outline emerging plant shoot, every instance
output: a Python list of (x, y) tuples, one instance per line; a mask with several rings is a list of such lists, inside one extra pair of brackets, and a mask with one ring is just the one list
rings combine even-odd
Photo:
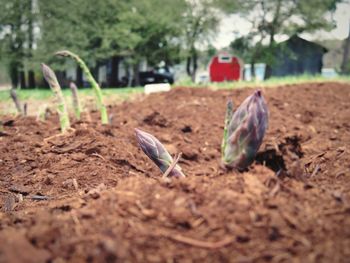
[(178, 159), (174, 161), (171, 156), (165, 148), (160, 142), (159, 140), (152, 135), (146, 132), (142, 131), (138, 129), (135, 129), (136, 136), (139, 144), (144, 153), (158, 166), (163, 173), (165, 177), (169, 174), (170, 177), (186, 177), (182, 172), (181, 167), (177, 163)]
[(17, 110), (18, 114), (22, 115), (23, 113), (20, 102), (19, 100), (16, 92), (15, 89), (11, 89), (10, 91), (10, 95), (12, 99), (13, 100)]
[(36, 120), (39, 121), (44, 121), (42, 122), (46, 121), (48, 113), (48, 105), (46, 104), (44, 104), (40, 106), (38, 111), (37, 114)]
[(41, 64), (42, 68), (43, 75), (45, 79), (48, 83), (52, 91), (54, 92), (56, 100), (57, 106), (57, 110), (59, 115), (60, 121), (61, 131), (64, 132), (68, 129), (70, 128), (70, 123), (68, 114), (62, 91), (55, 74), (53, 70), (48, 66), (44, 64)]
[(23, 112), (24, 116), (27, 116), (28, 106), (27, 102), (25, 102), (23, 106)]
[[(257, 90), (250, 96), (244, 100), (234, 113), (230, 112), (232, 108), (228, 102), (225, 124), (224, 137), (222, 147), (222, 163), (227, 168), (234, 168), (240, 170), (244, 170), (253, 162), (257, 152), (263, 140), (268, 123), (268, 108), (260, 90)], [(228, 123), (227, 118), (231, 118)]]
[(101, 120), (102, 124), (108, 124), (108, 118), (106, 106), (104, 105), (103, 98), (100, 86), (99, 85), (95, 80), (87, 66), (83, 60), (77, 55), (69, 51), (65, 50), (64, 51), (60, 51), (56, 52), (56, 55), (66, 57), (70, 57), (74, 59), (82, 69), (91, 85), (95, 93), (96, 98), (97, 106), (101, 113)]
[(76, 120), (80, 120), (81, 116), (81, 108), (78, 96), (78, 89), (74, 82), (70, 82), (70, 89), (72, 93), (73, 106), (76, 118), (78, 119)]
[(227, 102), (225, 118), (224, 129), (224, 133), (222, 142), (221, 147), (222, 159), (226, 147), (228, 136), (228, 127), (232, 118), (233, 112), (233, 102), (231, 99)]

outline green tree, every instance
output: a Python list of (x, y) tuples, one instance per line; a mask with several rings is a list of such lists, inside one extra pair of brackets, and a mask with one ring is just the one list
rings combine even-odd
[(203, 47), (207, 43), (214, 37), (218, 27), (220, 19), (220, 15), (217, 9), (217, 2), (210, 0), (186, 0), (186, 9), (183, 15), (182, 21), (184, 30), (183, 34), (184, 42), (184, 49), (186, 60), (186, 69), (188, 76), (190, 76), (193, 82), (195, 79), (196, 73), (198, 66), (198, 48)]
[[(153, 0), (107, 0), (103, 1), (81, 0), (61, 0), (65, 3), (57, 7), (56, 3), (39, 0), (40, 6), (42, 34), (39, 43), (39, 57), (46, 62), (54, 51), (62, 49), (68, 49), (80, 55), (87, 62), (90, 67), (97, 67), (111, 57), (112, 67), (109, 82), (111, 86), (117, 86), (118, 65), (121, 57), (128, 57), (127, 62), (134, 67), (134, 76), (138, 76), (138, 66), (141, 60), (146, 58), (152, 65), (161, 60), (170, 63), (176, 55), (179, 44), (175, 40), (180, 28), (177, 22), (181, 13), (181, 4), (184, 0), (169, 1)], [(77, 68), (77, 80), (81, 79), (81, 73)]]
[(179, 56), (181, 45), (180, 38), (182, 31), (181, 17), (185, 9), (185, 0), (135, 0), (130, 2), (132, 12), (128, 14), (129, 16), (129, 24), (132, 24), (131, 32), (137, 36), (139, 36), (139, 40), (130, 52), (131, 57), (129, 61), (133, 66), (133, 71), (135, 85), (139, 84), (138, 74), (139, 70), (139, 65), (142, 60), (147, 60), (148, 64), (155, 67), (159, 62), (163, 61), (166, 65), (170, 65), (179, 60)]
[(2, 9), (0, 13), (0, 55), (2, 62), (6, 67), (11, 80), (12, 88), (16, 88), (20, 85), (22, 88), (26, 88), (25, 65), (26, 59), (32, 55), (33, 39), (31, 38), (33, 33), (33, 20), (35, 19), (32, 7), (33, 7), (32, 0), (14, 0), (10, 1), (4, 0), (0, 0), (0, 5)]
[[(188, 73), (194, 78), (197, 68), (198, 50), (214, 33), (219, 20), (217, 10), (214, 5), (214, 0), (106, 0), (102, 1), (88, 0), (62, 0), (58, 1), (34, 0), (0, 0), (3, 9), (0, 15), (0, 56), (5, 61), (14, 87), (18, 86), (19, 79), (25, 87), (24, 70), (28, 70), (28, 79), (31, 86), (35, 86), (35, 79), (34, 72), (39, 70), (40, 62), (47, 62), (57, 70), (67, 68), (67, 61), (53, 57), (55, 51), (66, 49), (78, 54), (86, 62), (96, 77), (98, 67), (111, 59), (112, 67), (109, 83), (116, 87), (118, 80), (118, 64), (122, 56), (127, 64), (133, 67), (135, 84), (138, 84), (139, 63), (144, 59), (153, 67), (163, 60), (168, 66), (186, 57)], [(77, 66), (76, 77), (78, 86), (82, 85), (82, 70)]]
[[(89, 1), (73, 0), (60, 0), (60, 5), (53, 1), (38, 0), (40, 31), (40, 36), (38, 42), (38, 46), (35, 58), (37, 65), (40, 62), (44, 61), (54, 66), (55, 69), (63, 69), (63, 60), (59, 60), (53, 56), (54, 52), (64, 49), (67, 49), (78, 54), (91, 65), (91, 63), (94, 58), (93, 53), (88, 49), (90, 40), (90, 37), (84, 25), (86, 21), (83, 15), (87, 10), (87, 5)], [(82, 70), (77, 66), (76, 69), (76, 78), (78, 87), (82, 85)], [(92, 16), (94, 14), (88, 14)]]
[[(305, 0), (293, 1), (271, 0), (264, 0), (260, 1), (254, 0), (239, 0), (233, 7), (230, 0), (218, 0), (219, 5), (225, 12), (232, 13), (238, 13), (252, 24), (252, 30), (248, 34), (250, 39), (257, 43), (257, 48), (253, 50), (257, 58), (263, 53), (266, 66), (266, 77), (269, 77), (271, 73), (271, 66), (274, 62), (274, 58), (273, 53), (276, 46), (275, 36), (285, 34), (289, 36), (306, 32), (313, 32), (320, 29), (329, 30), (333, 28), (334, 24), (330, 14), (335, 10), (336, 4), (342, 0)], [(263, 42), (267, 42), (267, 48), (261, 48)]]
[(350, 20), (349, 22), (349, 30), (348, 37), (344, 40), (343, 55), (342, 61), (340, 69), (342, 74), (346, 74), (350, 72), (350, 62), (349, 58), (350, 46)]

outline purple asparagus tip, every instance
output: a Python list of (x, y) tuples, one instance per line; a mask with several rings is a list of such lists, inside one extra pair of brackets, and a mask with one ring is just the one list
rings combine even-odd
[(245, 99), (233, 114), (229, 124), (226, 139), (225, 147), (223, 150), (223, 156), (222, 161), (224, 165), (229, 168), (236, 168), (243, 171), (246, 168), (253, 162), (257, 152), (263, 140), (268, 124), (268, 109), (261, 90), (256, 90), (252, 95)]
[[(171, 156), (159, 140), (152, 135), (139, 129), (135, 128), (135, 132), (138, 143), (140, 147), (143, 151), (160, 169), (164, 174), (173, 162), (173, 158)], [(181, 170), (180, 166), (176, 164), (168, 176), (179, 177), (185, 177)]]

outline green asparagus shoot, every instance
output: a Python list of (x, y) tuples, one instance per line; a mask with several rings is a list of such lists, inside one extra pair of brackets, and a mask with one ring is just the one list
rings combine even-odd
[(100, 111), (101, 115), (101, 120), (102, 124), (108, 124), (108, 116), (106, 106), (104, 105), (103, 98), (100, 86), (99, 85), (94, 78), (91, 73), (89, 69), (83, 60), (77, 55), (67, 50), (62, 50), (64, 51), (59, 51), (55, 53), (56, 55), (66, 57), (70, 57), (74, 59), (82, 69), (85, 74), (95, 93), (97, 106)]
[(26, 116), (27, 116), (28, 107), (28, 103), (26, 101), (23, 105), (23, 115)]
[(37, 118), (35, 118), (39, 121), (44, 121), (42, 122), (46, 121), (47, 117), (48, 109), (48, 105), (46, 104), (44, 104), (40, 106), (37, 114)]
[(45, 79), (48, 83), (55, 96), (56, 100), (57, 107), (57, 111), (59, 115), (60, 121), (61, 131), (63, 132), (68, 131), (66, 130), (70, 128), (70, 123), (66, 105), (65, 102), (60, 85), (59, 84), (55, 74), (53, 70), (48, 66), (44, 64), (41, 64), (43, 75)]
[(77, 119), (78, 120), (82, 119), (81, 118), (81, 108), (79, 99), (78, 94), (78, 89), (74, 82), (71, 82), (70, 85), (70, 89), (72, 93), (72, 99), (74, 112)]
[(18, 114), (22, 115), (23, 114), (23, 110), (22, 108), (16, 92), (15, 89), (11, 89), (10, 91), (10, 95), (16, 107)]
[(224, 129), (224, 133), (221, 147), (222, 157), (223, 159), (223, 156), (226, 146), (228, 138), (228, 127), (230, 122), (232, 118), (233, 112), (233, 102), (231, 99), (227, 102), (225, 118)]

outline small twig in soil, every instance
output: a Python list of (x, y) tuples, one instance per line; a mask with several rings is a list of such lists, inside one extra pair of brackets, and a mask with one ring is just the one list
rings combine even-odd
[(204, 241), (198, 240), (180, 235), (178, 234), (172, 234), (164, 232), (160, 234), (165, 237), (173, 240), (178, 242), (197, 247), (209, 249), (218, 249), (226, 246), (234, 242), (235, 238), (233, 237), (227, 237), (219, 241), (213, 242)]
[(135, 193), (131, 191), (124, 191), (118, 190), (113, 192), (113, 193), (119, 194), (127, 196), (130, 196), (139, 197), (139, 194)]
[(345, 171), (341, 171), (339, 172), (335, 175), (335, 179), (338, 179), (338, 177), (343, 176), (345, 175)]
[(74, 178), (72, 179), (73, 185), (76, 191), (77, 190), (78, 192), (79, 189), (77, 180)]
[(267, 179), (265, 183), (267, 187), (272, 188), (270, 192), (269, 191), (269, 196), (272, 197), (273, 197), (279, 192), (281, 188), (280, 179), (275, 177), (271, 177)]
[[(131, 171), (133, 170), (129, 170), (128, 173), (130, 175), (138, 176), (141, 174)], [(115, 167), (114, 166), (114, 168), (115, 168)]]
[(169, 175), (175, 167), (179, 161), (182, 155), (182, 152), (180, 152), (174, 160), (169, 167), (165, 172), (163, 175), (163, 179), (168, 177)]
[(146, 217), (151, 218), (156, 217), (157, 214), (155, 210), (146, 208), (143, 206), (140, 200), (137, 200), (136, 202), (136, 206), (140, 209), (141, 213)]
[(273, 189), (270, 191), (269, 196), (273, 197), (278, 193), (281, 188), (280, 186), (280, 182), (278, 181), (276, 181), (276, 183)]
[(17, 196), (19, 204), (21, 202), (23, 202), (23, 195), (22, 194), (18, 194)]
[(343, 214), (350, 213), (350, 207), (345, 207), (344, 209), (332, 210), (328, 210), (323, 213), (323, 215), (332, 215)]
[(104, 158), (104, 157), (97, 153), (93, 153), (90, 155), (98, 157), (105, 161), (107, 160)]
[(48, 196), (37, 195), (33, 195), (26, 198), (37, 201), (48, 200), (51, 198)]
[[(50, 141), (51, 140), (56, 138), (63, 137), (67, 134), (65, 133), (59, 133), (61, 134), (57, 134), (46, 138), (44, 138), (44, 141), (45, 143)], [(71, 132), (75, 132), (75, 129), (73, 128), (67, 128), (66, 132), (70, 133)]]
[(212, 166), (208, 167), (208, 168), (213, 171), (214, 174), (218, 174), (216, 173), (218, 172), (216, 168)]
[(279, 169), (276, 173), (277, 174), (275, 174), (277, 178), (280, 177), (281, 173), (282, 175), (283, 169)]
[(316, 175), (320, 169), (320, 168), (319, 164), (317, 164), (314, 169), (311, 175), (310, 174), (310, 178), (314, 177)]

